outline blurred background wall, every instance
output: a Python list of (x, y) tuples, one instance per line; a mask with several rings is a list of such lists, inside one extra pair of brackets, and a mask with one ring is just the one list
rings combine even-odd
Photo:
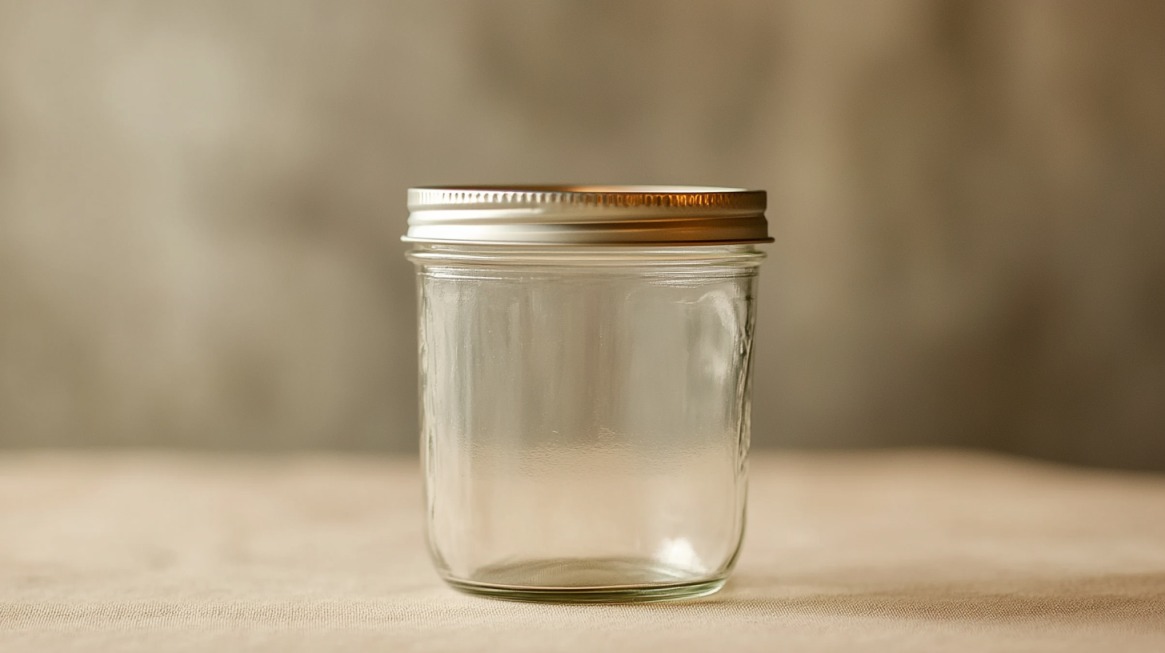
[(417, 446), (412, 269), (402, 257), (405, 187), (429, 183), (583, 182), (715, 184), (768, 189), (776, 241), (763, 271), (754, 428), (757, 446), (972, 445), (1081, 463), (1165, 468), (1165, 4), (1156, 2), (654, 1), (362, 1), (0, 0), (0, 446), (170, 446), (243, 449), (326, 448), (411, 451)]

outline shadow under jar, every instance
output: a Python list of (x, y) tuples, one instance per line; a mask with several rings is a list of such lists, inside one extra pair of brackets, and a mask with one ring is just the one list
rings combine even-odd
[(758, 265), (764, 256), (753, 245), (768, 241), (764, 192), (702, 187), (565, 187), (434, 187), (410, 189), (409, 256), (418, 269), (422, 452), (430, 550), (440, 576), (459, 590), (510, 599), (572, 602), (661, 600), (702, 596), (720, 589), (735, 563), (744, 530), (750, 415), (750, 383)]

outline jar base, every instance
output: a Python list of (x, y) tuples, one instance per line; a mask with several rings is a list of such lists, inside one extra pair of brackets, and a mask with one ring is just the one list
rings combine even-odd
[(691, 599), (710, 595), (721, 589), (727, 580), (723, 577), (709, 578), (680, 570), (665, 567), (649, 561), (619, 558), (580, 560), (544, 560), (491, 566), (477, 570), (469, 580), (446, 577), (445, 581), (454, 588), (470, 594), (515, 601), (567, 603), (615, 603), (646, 602)]

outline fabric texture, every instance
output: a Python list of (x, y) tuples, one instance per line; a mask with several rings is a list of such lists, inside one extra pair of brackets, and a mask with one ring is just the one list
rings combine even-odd
[(959, 651), (1165, 651), (1165, 477), (1064, 467), (1018, 459), (955, 451), (895, 451), (874, 453), (765, 453), (752, 459), (749, 525), (743, 555), (729, 586), (713, 597), (681, 603), (581, 606), (523, 604), (465, 596), (442, 585), (432, 570), (424, 546), (419, 472), (416, 459), (311, 455), (264, 457), (127, 452), (12, 452), (0, 455), (0, 651), (321, 650), (448, 651), (495, 650), (536, 651), (650, 650), (693, 651)]

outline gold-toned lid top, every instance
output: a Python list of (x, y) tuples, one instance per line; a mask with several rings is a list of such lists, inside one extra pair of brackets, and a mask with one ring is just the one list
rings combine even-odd
[(732, 244), (772, 242), (767, 231), (766, 192), (731, 188), (682, 186), (453, 186), (411, 188), (408, 195), (409, 216), (406, 242), (485, 244), (671, 245)]

